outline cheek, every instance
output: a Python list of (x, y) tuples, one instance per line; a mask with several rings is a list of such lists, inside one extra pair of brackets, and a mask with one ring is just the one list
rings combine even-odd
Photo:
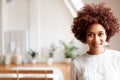
[(101, 40), (102, 45), (105, 45), (106, 43), (106, 38), (108, 37), (104, 36)]
[(102, 42), (103, 46), (104, 45), (106, 44), (106, 40), (105, 38)]
[(105, 42), (106, 42), (107, 36), (105, 36), (101, 39)]
[(86, 44), (90, 44), (91, 43), (93, 39), (91, 38), (86, 38)]
[(106, 42), (107, 36), (107, 34), (105, 33), (104, 39)]

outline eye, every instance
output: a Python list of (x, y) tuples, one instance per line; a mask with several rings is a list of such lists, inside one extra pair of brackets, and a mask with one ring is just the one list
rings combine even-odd
[(99, 36), (103, 36), (104, 34), (105, 33), (101, 32), (97, 35)]
[(94, 34), (91, 33), (87, 33), (87, 36), (90, 37), (94, 37)]

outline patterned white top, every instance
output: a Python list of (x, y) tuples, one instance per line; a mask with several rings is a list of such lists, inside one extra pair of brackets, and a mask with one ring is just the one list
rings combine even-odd
[(81, 56), (80, 56), (73, 61), (71, 65), (71, 78), (69, 79), (74, 80), (120, 80), (120, 52), (118, 51), (108, 49), (107, 48), (103, 54), (95, 55), (90, 55), (86, 53)]

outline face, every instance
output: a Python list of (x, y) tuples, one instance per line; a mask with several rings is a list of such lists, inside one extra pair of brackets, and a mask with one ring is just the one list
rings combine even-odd
[(87, 29), (86, 34), (86, 41), (90, 48), (91, 49), (87, 52), (93, 54), (98, 54), (102, 53), (104, 49), (104, 45), (106, 41), (106, 36), (107, 38), (106, 33), (106, 32), (103, 26), (99, 24), (94, 24), (92, 25)]

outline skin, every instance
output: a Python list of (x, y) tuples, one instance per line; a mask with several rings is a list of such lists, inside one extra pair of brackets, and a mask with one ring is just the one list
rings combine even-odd
[(95, 55), (97, 55), (103, 53), (105, 50), (104, 46), (106, 41), (107, 35), (106, 36), (106, 31), (102, 25), (98, 24), (92, 24), (94, 25), (89, 26), (86, 32), (86, 42), (89, 46), (89, 49), (88, 54)]

